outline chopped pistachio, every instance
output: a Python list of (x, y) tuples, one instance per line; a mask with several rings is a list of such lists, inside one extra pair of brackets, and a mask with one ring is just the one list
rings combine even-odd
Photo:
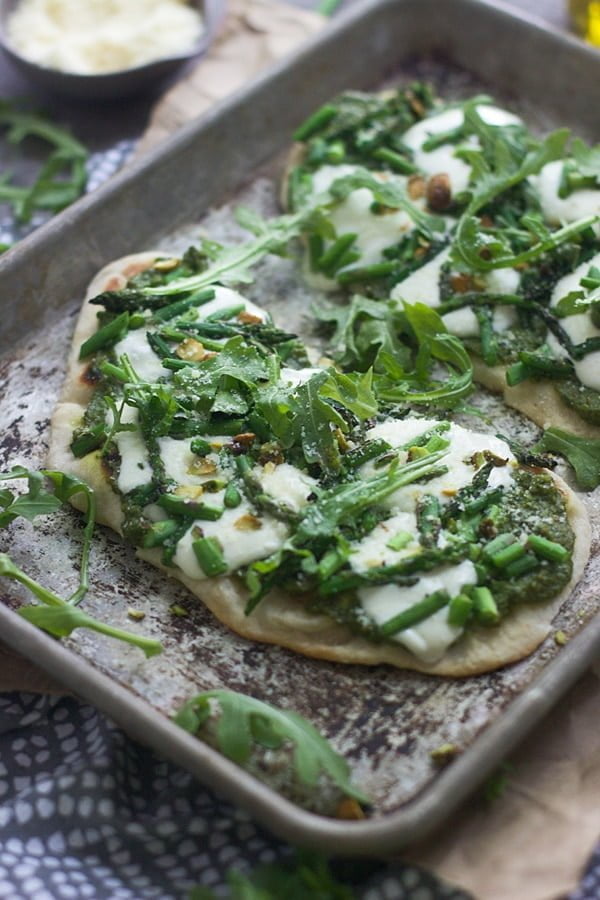
[(188, 473), (194, 475), (212, 475), (218, 470), (215, 461), (204, 458), (197, 458), (192, 461), (188, 468)]
[(177, 617), (185, 617), (189, 614), (187, 610), (178, 604), (174, 604), (169, 608), (169, 612), (173, 615)]
[(171, 271), (177, 267), (180, 263), (179, 259), (173, 257), (171, 258), (160, 259), (155, 262), (153, 267), (156, 271), (163, 272), (167, 272)]
[(336, 809), (335, 816), (340, 819), (349, 820), (359, 820), (365, 818), (365, 814), (362, 808), (356, 799), (350, 797), (346, 797), (341, 800)]
[(144, 619), (146, 614), (142, 611), (129, 607), (127, 611), (128, 617), (135, 621), (140, 621)]
[(430, 751), (430, 757), (435, 764), (439, 766), (443, 766), (451, 762), (460, 751), (456, 744), (446, 742)]
[(262, 526), (261, 520), (256, 516), (250, 513), (247, 513), (238, 518), (234, 523), (234, 527), (242, 531), (251, 531), (260, 529)]

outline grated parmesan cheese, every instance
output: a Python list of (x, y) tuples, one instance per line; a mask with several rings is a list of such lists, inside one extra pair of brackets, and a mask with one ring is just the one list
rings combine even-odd
[(24, 57), (39, 65), (57, 70), (88, 75), (101, 74), (134, 67), (192, 50), (203, 28), (201, 15), (182, 0), (77, 0), (21, 0), (7, 22), (7, 35), (10, 45)]

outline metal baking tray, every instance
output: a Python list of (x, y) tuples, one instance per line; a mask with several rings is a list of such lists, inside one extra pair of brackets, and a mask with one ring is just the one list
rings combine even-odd
[[(433, 830), (492, 770), (589, 665), (600, 649), (597, 557), (591, 561), (582, 584), (555, 624), (572, 638), (562, 649), (550, 638), (527, 660), (491, 674), (462, 680), (441, 679), (392, 669), (336, 665), (300, 657), (280, 648), (249, 643), (225, 630), (179, 585), (137, 560), (115, 535), (99, 531), (92, 567), (92, 591), (84, 603), (91, 614), (129, 628), (127, 605), (145, 610), (144, 632), (163, 639), (165, 654), (145, 662), (138, 650), (83, 632), (58, 643), (13, 613), (25, 595), (1, 585), (0, 638), (111, 716), (135, 738), (174, 760), (290, 842), (340, 854), (387, 854)], [(165, 235), (232, 197), (288, 145), (294, 126), (317, 105), (344, 87), (375, 87), (391, 77), (408, 78), (433, 72), (440, 86), (476, 82), (518, 109), (528, 108), (540, 123), (570, 124), (580, 135), (592, 138), (597, 119), (600, 56), (591, 49), (496, 4), (467, 0), (371, 0), (359, 3), (291, 58), (280, 64), (23, 241), (1, 259), (0, 403), (4, 428), (0, 436), (0, 467), (17, 462), (43, 464), (49, 416), (60, 388), (73, 320), (87, 282), (100, 266), (119, 255), (151, 247)], [(178, 729), (168, 718), (178, 704), (198, 691), (220, 686), (241, 690), (306, 715), (352, 763), (357, 783), (374, 798), (373, 814), (365, 821), (345, 822), (309, 813), (289, 802), (201, 742)], [(60, 591), (75, 579), (77, 531), (70, 535), (68, 513), (65, 533), (52, 522), (38, 527), (34, 551), (30, 527), (11, 529), (9, 551), (32, 574)], [(428, 753), (445, 740), (464, 746), (464, 752), (441, 772), (433, 767)], [(183, 620), (168, 613), (174, 601), (190, 610)]]

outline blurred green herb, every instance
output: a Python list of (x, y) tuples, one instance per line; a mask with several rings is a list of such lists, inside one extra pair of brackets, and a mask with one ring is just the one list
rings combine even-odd
[(84, 193), (87, 178), (86, 169), (87, 151), (83, 145), (62, 128), (39, 115), (17, 109), (7, 101), (0, 101), (0, 128), (7, 128), (6, 137), (9, 143), (17, 145), (29, 138), (35, 138), (49, 145), (52, 149), (31, 185), (23, 186), (15, 183), (11, 173), (4, 173), (0, 178), (0, 202), (11, 204), (18, 222), (29, 223), (34, 211), (43, 210), (55, 213), (63, 209)]
[[(305, 900), (309, 897), (313, 900), (354, 900), (356, 894), (352, 888), (339, 882), (332, 873), (328, 863), (321, 855), (300, 850), (290, 861), (259, 866), (251, 875), (245, 876), (233, 870), (228, 873), (227, 878), (229, 890), (227, 897), (231, 900)], [(189, 895), (189, 900), (216, 900), (217, 895), (209, 889), (202, 887), (193, 887)]]
[(600, 484), (600, 440), (580, 437), (558, 428), (553, 427), (546, 430), (538, 443), (532, 448), (534, 452), (549, 452), (561, 454), (574, 469), (578, 485), (584, 490), (591, 491)]
[(212, 714), (211, 700), (217, 702), (220, 712), (217, 722), (217, 741), (220, 752), (241, 766), (249, 760), (255, 743), (270, 749), (277, 749), (287, 742), (292, 744), (292, 764), (297, 777), (305, 786), (316, 787), (320, 774), (326, 774), (344, 794), (362, 803), (369, 803), (368, 798), (351, 784), (349, 765), (305, 718), (292, 711), (282, 710), (244, 694), (223, 690), (213, 690), (199, 694), (184, 704), (175, 716), (175, 722), (191, 734), (197, 735)]
[(16, 495), (8, 488), (0, 488), (0, 528), (5, 528), (20, 517), (32, 522), (39, 516), (52, 514), (76, 494), (84, 494), (86, 501), (86, 510), (83, 543), (81, 557), (79, 586), (71, 596), (65, 600), (29, 576), (13, 562), (7, 553), (0, 553), (0, 575), (18, 582), (28, 589), (43, 605), (19, 607), (18, 613), (29, 622), (57, 637), (69, 636), (75, 628), (84, 627), (137, 646), (149, 657), (161, 652), (162, 648), (159, 642), (112, 627), (91, 617), (77, 606), (88, 591), (88, 565), (96, 514), (96, 504), (94, 492), (84, 483), (76, 478), (54, 470), (33, 471), (16, 465), (9, 473), (0, 473), (0, 482), (27, 478), (28, 490), (24, 494)]
[(506, 762), (501, 764), (497, 770), (490, 776), (484, 784), (482, 790), (484, 799), (486, 803), (490, 804), (496, 801), (505, 793), (511, 776), (514, 771), (514, 766)]

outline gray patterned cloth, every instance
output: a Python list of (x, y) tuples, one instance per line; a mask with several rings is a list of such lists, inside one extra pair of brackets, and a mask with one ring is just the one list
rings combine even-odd
[[(228, 870), (249, 872), (258, 864), (289, 859), (290, 848), (265, 832), (245, 814), (198, 784), (193, 777), (130, 739), (95, 709), (72, 698), (13, 693), (0, 695), (0, 898), (11, 900), (150, 900), (181, 900), (196, 883), (210, 888), (223, 897)], [(464, 900), (469, 896), (415, 867), (365, 862), (351, 866), (333, 862), (333, 870), (340, 880), (352, 885), (359, 900)], [(598, 851), (572, 900), (597, 900), (600, 896), (600, 855)]]
[[(200, 884), (223, 892), (228, 870), (251, 871), (256, 865), (289, 858), (290, 848), (264, 832), (248, 816), (200, 786), (191, 776), (130, 739), (95, 709), (70, 697), (50, 697), (17, 693), (0, 695), (0, 897), (12, 900), (104, 900), (184, 899), (193, 885)], [(464, 900), (466, 893), (437, 882), (432, 876), (412, 866), (388, 868), (380, 864), (363, 864), (338, 876), (351, 881), (360, 900)]]

